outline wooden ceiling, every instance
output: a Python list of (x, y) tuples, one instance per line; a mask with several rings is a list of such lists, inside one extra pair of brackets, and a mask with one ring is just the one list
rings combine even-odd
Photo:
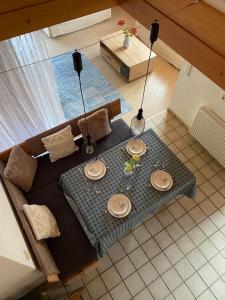
[(63, 22), (86, 15), (118, 5), (119, 0), (7, 0), (2, 0), (0, 3), (0, 40), (2, 40), (18, 35), (29, 32)]
[(118, 5), (120, 5), (130, 14), (142, 24), (149, 28), (152, 21), (156, 18), (160, 24), (160, 32), (159, 37), (167, 44), (207, 76), (225, 90), (225, 15), (211, 7), (202, 1), (194, 5), (192, 0), (91, 0), (11, 0), (9, 1), (0, 1), (0, 41), (23, 33), (29, 32), (79, 17)]
[(222, 88), (225, 89), (225, 15), (212, 7), (201, 1), (197, 4), (193, 4), (193, 0), (126, 0), (121, 0), (120, 5), (130, 14), (142, 24), (149, 28), (151, 23), (156, 18), (160, 24), (160, 31), (159, 36), (162, 40), (183, 57), (208, 77)]

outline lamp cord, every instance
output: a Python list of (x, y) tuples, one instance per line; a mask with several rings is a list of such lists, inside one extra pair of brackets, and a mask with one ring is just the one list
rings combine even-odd
[(145, 93), (146, 85), (148, 76), (148, 72), (150, 63), (152, 50), (153, 46), (153, 44), (151, 44), (149, 57), (148, 62), (146, 75), (145, 80), (143, 92), (141, 104), (141, 108), (142, 110), (143, 104)]
[(89, 135), (88, 126), (86, 114), (86, 110), (85, 103), (84, 101), (82, 88), (81, 83), (80, 74), (78, 74), (80, 89), (81, 95), (83, 106), (85, 117), (85, 121), (86, 127), (87, 135)]

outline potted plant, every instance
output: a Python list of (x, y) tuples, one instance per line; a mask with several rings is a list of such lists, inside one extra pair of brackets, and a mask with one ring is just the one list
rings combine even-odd
[(133, 26), (128, 26), (128, 25), (124, 19), (120, 19), (117, 24), (122, 30), (124, 35), (123, 48), (127, 49), (130, 45), (131, 43), (131, 38), (132, 36), (137, 34), (137, 28)]

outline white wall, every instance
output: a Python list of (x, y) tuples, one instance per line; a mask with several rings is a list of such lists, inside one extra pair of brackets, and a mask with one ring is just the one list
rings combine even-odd
[[(41, 283), (41, 278), (39, 273), (34, 269), (4, 257), (0, 256), (0, 300), (13, 299), (17, 299), (21, 296), (27, 291), (37, 285), (37, 283)], [(23, 288), (21, 291), (21, 286)]]
[(99, 23), (110, 18), (111, 18), (111, 9), (112, 8), (108, 9), (91, 14), (65, 22), (43, 29), (43, 30), (47, 35), (51, 37), (55, 37), (66, 34), (86, 28), (98, 23)]
[(175, 90), (170, 106), (171, 110), (182, 120), (190, 127), (194, 119), (197, 114), (199, 107), (206, 106), (210, 108), (225, 121), (225, 103), (224, 99), (222, 99), (225, 95), (225, 91), (224, 91), (199, 71), (195, 68), (191, 66), (184, 60), (182, 63), (180, 73), (177, 81)]
[(2, 184), (0, 181), (0, 300), (10, 299), (14, 299), (16, 294), (18, 296), (28, 291), (32, 287), (34, 287), (42, 281), (43, 281), (43, 275), (37, 270), (23, 236), (5, 192)]

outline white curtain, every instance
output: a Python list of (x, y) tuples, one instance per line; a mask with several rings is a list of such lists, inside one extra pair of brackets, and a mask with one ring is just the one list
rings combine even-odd
[(48, 57), (48, 54), (43, 40), (41, 31), (38, 31), (30, 33), (0, 42), (0, 151), (8, 148), (30, 137), (57, 125), (65, 120), (63, 111), (58, 97), (57, 86), (51, 61)]

